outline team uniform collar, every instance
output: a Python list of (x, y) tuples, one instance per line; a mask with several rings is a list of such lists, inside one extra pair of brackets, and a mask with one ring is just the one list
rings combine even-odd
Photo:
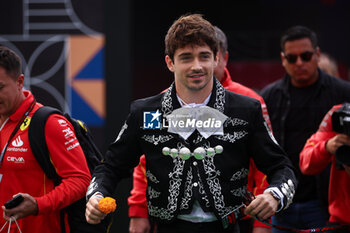
[(225, 66), (224, 71), (224, 76), (221, 82), (221, 84), (225, 87), (231, 86), (230, 85), (230, 84), (232, 81), (230, 74), (227, 68)]

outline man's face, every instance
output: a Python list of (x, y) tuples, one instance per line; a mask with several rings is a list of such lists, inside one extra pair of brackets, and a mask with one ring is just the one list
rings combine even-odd
[(185, 47), (177, 49), (174, 55), (174, 62), (167, 55), (166, 62), (168, 67), (170, 71), (174, 73), (177, 92), (181, 93), (182, 92), (198, 92), (203, 91), (205, 92), (212, 88), (212, 85), (210, 85), (212, 81), (214, 69), (217, 64), (217, 59), (215, 59), (214, 55), (209, 46), (205, 45), (201, 46), (195, 45), (189, 45)]
[(21, 101), (21, 97), (24, 78), (23, 75), (18, 76), (16, 80), (12, 77), (7, 74), (5, 69), (4, 68), (0, 66), (0, 116), (4, 116), (7, 117), (14, 113), (18, 107)]
[[(284, 52), (281, 53), (282, 64), (291, 78), (292, 85), (299, 87), (303, 87), (308, 86), (312, 84), (316, 81), (318, 77), (318, 73), (317, 69), (320, 52), (318, 48), (317, 49), (313, 48), (312, 44), (309, 38), (303, 38), (297, 40), (291, 41), (287, 41), (284, 46)], [(287, 57), (296, 58), (297, 59), (291, 59), (288, 61)]]

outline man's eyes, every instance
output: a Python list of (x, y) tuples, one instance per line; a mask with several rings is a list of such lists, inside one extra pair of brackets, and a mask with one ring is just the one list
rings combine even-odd
[[(198, 58), (204, 60), (210, 59), (210, 55), (202, 55)], [(185, 56), (180, 58), (182, 59), (180, 60), (190, 60), (194, 58), (191, 56)]]
[(193, 57), (189, 56), (184, 56), (180, 58), (183, 60), (189, 60)]

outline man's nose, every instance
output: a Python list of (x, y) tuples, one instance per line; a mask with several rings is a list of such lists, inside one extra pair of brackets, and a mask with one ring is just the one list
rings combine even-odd
[(192, 67), (193, 70), (200, 70), (202, 68), (201, 61), (200, 63), (199, 58), (198, 60), (197, 58), (193, 60)]

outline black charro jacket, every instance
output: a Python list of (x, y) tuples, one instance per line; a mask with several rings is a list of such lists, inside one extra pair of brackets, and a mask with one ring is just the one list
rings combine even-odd
[[(144, 129), (143, 124), (143, 118), (144, 112), (159, 110), (163, 118), (174, 110), (181, 107), (176, 96), (174, 83), (166, 92), (149, 98), (138, 100), (132, 103), (130, 113), (115, 142), (111, 144), (106, 154), (104, 163), (95, 170), (87, 197), (99, 191), (106, 196), (112, 194), (118, 182), (123, 178), (131, 175), (132, 168), (138, 164), (140, 155), (145, 154), (146, 159), (147, 193), (148, 209), (149, 215), (157, 221), (171, 222), (179, 214), (190, 213), (194, 200), (198, 200), (204, 210), (214, 212), (218, 219), (225, 219), (228, 215), (235, 213), (236, 209), (242, 202), (242, 196), (246, 191), (250, 155), (252, 156), (259, 170), (267, 174), (270, 187), (276, 187), (278, 190), (292, 182), (296, 187), (297, 183), (291, 163), (273, 137), (262, 116), (260, 102), (252, 98), (226, 91), (218, 81), (214, 78), (214, 85), (208, 106), (217, 109), (228, 117), (224, 124), (224, 135), (213, 135), (206, 139), (196, 131), (186, 140), (176, 134), (167, 132), (167, 128), (155, 129)], [(161, 154), (164, 147), (179, 149), (186, 147), (193, 152), (197, 147), (212, 148), (220, 144), (223, 148), (223, 153), (200, 160), (193, 157), (187, 160)], [(289, 196), (285, 195), (282, 201), (285, 207), (291, 201)]]
[[(303, 175), (299, 168), (299, 155), (307, 140), (318, 128), (323, 118), (330, 109), (335, 105), (350, 101), (350, 83), (338, 78), (333, 77), (318, 69), (319, 74), (319, 78), (313, 86), (313, 93), (312, 98), (305, 102), (305, 106), (301, 106), (299, 110), (291, 109), (290, 88), (291, 84), (290, 77), (287, 73), (282, 79), (278, 80), (264, 88), (261, 92), (261, 94), (265, 101), (267, 106), (275, 138), (287, 154), (297, 171), (296, 175), (299, 182), (298, 188), (295, 194), (294, 202), (302, 202), (320, 199), (324, 201), (327, 209), (328, 177), (327, 171), (319, 176), (315, 176)], [(291, 110), (294, 111), (299, 111), (301, 122), (292, 123), (300, 125), (300, 129), (295, 129), (301, 132), (298, 138), (294, 138), (287, 141), (285, 136), (287, 135), (286, 128), (289, 123), (288, 119), (288, 115)]]

